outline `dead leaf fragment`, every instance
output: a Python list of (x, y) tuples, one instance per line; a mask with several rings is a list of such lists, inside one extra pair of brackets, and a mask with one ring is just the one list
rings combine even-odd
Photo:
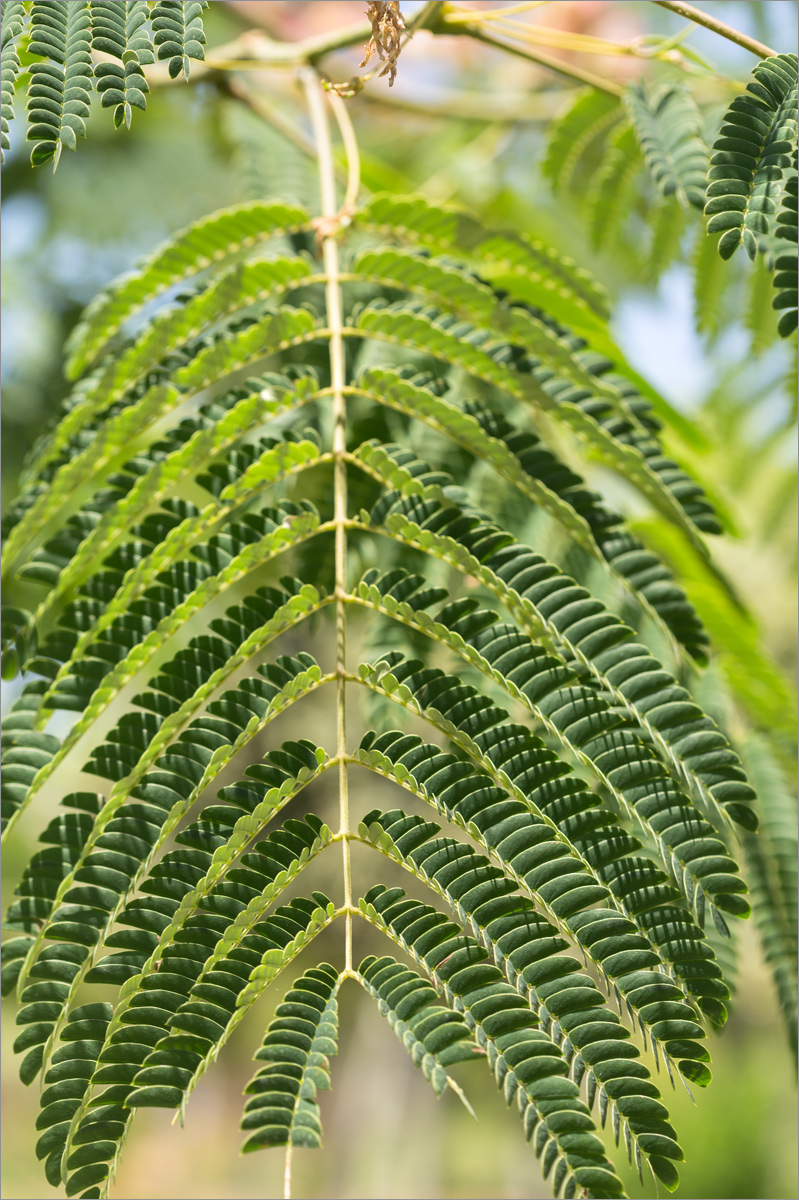
[(372, 36), (366, 48), (366, 55), (360, 66), (366, 66), (375, 52), (386, 65), (378, 77), (389, 76), (389, 86), (392, 86), (397, 73), (397, 61), (401, 47), (401, 34), (406, 28), (401, 14), (399, 0), (369, 0), (366, 13), (371, 23)]

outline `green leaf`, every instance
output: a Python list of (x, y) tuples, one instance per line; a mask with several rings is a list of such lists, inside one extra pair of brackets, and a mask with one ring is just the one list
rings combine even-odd
[(196, 222), (170, 239), (139, 264), (133, 276), (123, 277), (96, 297), (72, 332), (67, 347), (69, 355), (66, 368), (69, 379), (78, 377), (95, 361), (109, 340), (129, 317), (168, 288), (205, 270), (218, 260), (218, 246), (223, 244), (227, 256), (231, 256), (243, 248), (269, 238), (280, 232), (297, 230), (308, 222), (308, 214), (296, 205), (255, 202), (227, 209)]
[(545, 155), (542, 165), (543, 174), (550, 179), (555, 190), (573, 188), (581, 161), (622, 117), (622, 110), (618, 98), (608, 92), (584, 88), (577, 93), (577, 98), (550, 125)]
[(341, 980), (334, 968), (324, 963), (299, 978), (277, 1009), (276, 1015), (267, 1028), (262, 1045), (255, 1055), (256, 1060), (265, 1060), (268, 1065), (260, 1068), (245, 1088), (246, 1102), (241, 1126), (248, 1134), (243, 1146), (243, 1153), (275, 1145), (296, 1145), (312, 1148), (321, 1148), (322, 1128), (316, 1096), (317, 1089), (330, 1088), (329, 1055), (337, 1053), (338, 1017), (337, 993)]
[[(792, 173), (785, 183), (780, 206), (777, 216), (774, 236), (777, 245), (773, 283), (776, 293), (771, 306), (780, 312), (778, 330), (780, 337), (788, 337), (797, 328), (797, 256), (796, 245), (799, 233), (797, 190), (797, 152), (794, 148)], [(788, 245), (783, 250), (782, 241), (787, 241)]]
[(796, 142), (797, 59), (795, 54), (780, 54), (756, 63), (744, 94), (735, 97), (728, 109), (711, 155), (705, 213), (709, 218), (708, 233), (722, 232), (717, 247), (722, 258), (727, 260), (741, 244), (753, 261), (756, 256), (760, 238), (770, 233), (785, 168), (791, 165), (790, 153)]
[(157, 0), (152, 11), (153, 37), (158, 60), (169, 60), (169, 78), (174, 78), (182, 72), (189, 79), (189, 59), (202, 61), (204, 57), (203, 47), (206, 41), (201, 18), (202, 9), (206, 7), (206, 0), (192, 3), (180, 3), (173, 0)]
[(648, 168), (657, 187), (663, 196), (674, 196), (681, 205), (703, 208), (705, 199), (705, 177), (707, 173), (707, 151), (701, 135), (702, 117), (691, 95), (683, 86), (667, 85), (653, 91), (643, 80), (628, 87), (625, 98), (631, 120)]
[(27, 103), (29, 122), (26, 140), (38, 142), (31, 154), (31, 164), (38, 165), (53, 161), (54, 171), (58, 164), (62, 146), (76, 149), (76, 133), (85, 136), (92, 85), (90, 4), (85, 0), (74, 0), (70, 3), (58, 0), (45, 3), (34, 3), (31, 10), (29, 52), (49, 61), (31, 63)]

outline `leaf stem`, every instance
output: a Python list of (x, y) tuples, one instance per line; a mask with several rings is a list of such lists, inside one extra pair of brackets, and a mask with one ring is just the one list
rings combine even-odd
[(776, 56), (776, 51), (748, 36), (692, 5), (681, 0), (653, 0), (656, 4), (674, 12), (698, 24), (735, 43), (761, 58), (767, 58)]
[(291, 1200), (291, 1176), (293, 1149), (293, 1143), (289, 1140), (286, 1145), (285, 1153), (284, 1172), (284, 1200)]
[(346, 106), (340, 97), (331, 91), (328, 95), (334, 116), (338, 125), (344, 147), (347, 166), (347, 184), (345, 196), (342, 208), (342, 214), (347, 214), (355, 208), (360, 187), (360, 159), (356, 136)]
[(529, 11), (543, 6), (546, 0), (528, 0), (528, 2), (520, 3), (494, 10), (481, 11), (456, 9), (450, 8), (448, 15), (448, 23), (457, 24), (467, 23), (474, 21), (484, 22), (504, 19), (511, 15)]
[[(332, 147), (321, 83), (313, 70), (306, 68), (300, 73), (308, 101), (318, 156), (322, 213), (318, 227), (326, 277), (326, 300), (331, 380), (333, 427), (336, 631), (337, 721), (337, 754), (339, 758), (339, 787), (340, 831), (345, 835), (350, 831), (346, 753), (346, 654), (347, 608), (345, 601), (347, 580), (347, 495), (345, 357), (343, 334), (343, 319), (337, 236), (339, 226)], [(349, 840), (344, 836), (342, 840), (342, 860), (344, 880), (344, 905), (348, 910), (352, 905), (352, 888)], [(345, 970), (352, 970), (352, 915), (347, 911), (345, 938)], [(334, 104), (333, 111), (341, 125), (347, 151), (355, 139), (349, 124)], [(348, 198), (352, 187), (358, 187), (358, 158), (349, 163)]]

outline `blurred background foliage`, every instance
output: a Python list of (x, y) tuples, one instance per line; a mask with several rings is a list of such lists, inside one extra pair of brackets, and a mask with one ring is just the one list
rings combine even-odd
[[(641, 177), (617, 198), (617, 212), (585, 203), (590, 160), (558, 191), (542, 169), (550, 121), (576, 99), (571, 82), (470, 40), (421, 36), (404, 52), (395, 88), (378, 79), (348, 103), (362, 149), (364, 186), (370, 190), (419, 191), (434, 202), (455, 201), (476, 211), (487, 225), (521, 227), (591, 268), (611, 294), (614, 338), (630, 362), (675, 409), (666, 440), (671, 452), (698, 475), (725, 514), (728, 533), (712, 541), (714, 565), (738, 582), (733, 592), (650, 513), (635, 514), (639, 534), (671, 561), (711, 633), (717, 655), (697, 685), (701, 701), (734, 736), (756, 783), (775, 798), (775, 845), (794, 856), (796, 729), (796, 339), (778, 341), (768, 279), (740, 256), (726, 265), (712, 253), (693, 214), (667, 213)], [(3, 171), (2, 270), (3, 503), (13, 497), (22, 457), (67, 391), (60, 350), (82, 307), (101, 286), (181, 226), (223, 205), (269, 194), (315, 200), (314, 167), (298, 144), (276, 128), (287, 121), (305, 136), (305, 115), (291, 71), (248, 72), (247, 81), (275, 119), (266, 123), (209, 79), (156, 91), (130, 133), (115, 132), (109, 115), (96, 113), (90, 138), (62, 160), (57, 175), (31, 169), (16, 126)], [(462, 1081), (480, 1118), (477, 1127), (453, 1097), (437, 1103), (368, 999), (342, 1005), (342, 1054), (334, 1064), (333, 1091), (322, 1103), (327, 1145), (320, 1154), (295, 1154), (295, 1194), (346, 1197), (535, 1197), (548, 1195), (529, 1147), (503, 1119), (501, 1096)], [(796, 1077), (772, 977), (753, 926), (723, 951), (737, 960), (738, 996), (726, 1029), (712, 1041), (715, 1084), (693, 1104), (685, 1092), (669, 1102), (687, 1156), (678, 1197), (796, 1197)], [(270, 1010), (261, 1008), (240, 1026), (225, 1055), (193, 1095), (183, 1131), (144, 1109), (134, 1126), (114, 1194), (143, 1197), (251, 1197), (281, 1194), (282, 1154), (235, 1157), (242, 1092)], [(276, 38), (294, 40), (344, 27), (363, 15), (358, 2), (217, 2), (204, 13), (209, 48), (258, 25)], [(33, 1154), (36, 1096), (20, 1095), (11, 1048), (15, 1026), (7, 1019), (3, 1039), (3, 1196), (42, 1197), (44, 1184)], [(650, 3), (558, 0), (535, 11), (536, 23), (622, 41), (679, 30), (678, 18)], [(714, 119), (752, 67), (751, 54), (696, 28), (688, 43), (713, 69), (696, 68), (686, 81)], [(797, 5), (786, 0), (705, 4), (704, 9), (783, 51), (794, 49)], [(20, 827), (3, 878), (4, 908), (57, 798), (52, 793)], [(622, 83), (654, 68), (640, 57), (580, 57), (580, 65)], [(768, 887), (792, 868), (780, 859), (764, 863), (746, 846), (750, 887)], [(271, 735), (279, 742), (326, 718), (305, 703), (300, 717), (287, 713)], [(325, 72), (339, 81), (357, 73), (358, 48), (325, 59)], [(418, 1157), (396, 1152), (398, 1127), (414, 1127)], [(332, 801), (322, 781), (309, 797), (321, 813)], [(17, 683), (4, 689), (4, 709), (15, 699)], [(652, 1193), (630, 1177), (631, 1196)], [(655, 76), (672, 78), (676, 71), (657, 63)], [(328, 959), (335, 949), (321, 938), (319, 956)], [(371, 787), (365, 808), (380, 803)], [(404, 3), (406, 20), (418, 5)]]

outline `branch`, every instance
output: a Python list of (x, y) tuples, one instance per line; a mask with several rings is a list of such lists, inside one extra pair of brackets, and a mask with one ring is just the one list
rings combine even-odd
[[(312, 65), (326, 55), (367, 41), (371, 33), (370, 23), (359, 22), (342, 30), (297, 42), (286, 43), (273, 40), (260, 30), (250, 30), (234, 40), (209, 50), (205, 60), (192, 64), (191, 81), (207, 77), (217, 72), (248, 69), (259, 70), (265, 67), (278, 67), (293, 68), (304, 65)], [(171, 83), (166, 61), (147, 66), (143, 71), (150, 86), (161, 86)], [(105, 56), (109, 62), (115, 60)]]
[[(315, 64), (326, 55), (368, 42), (372, 32), (370, 22), (359, 22), (343, 29), (291, 43), (276, 41), (260, 30), (251, 30), (230, 42), (209, 50), (205, 60), (192, 65), (192, 79), (206, 76), (216, 71), (254, 69), (270, 66), (292, 67)], [(442, 6), (442, 0), (429, 0), (409, 23), (406, 32), (406, 40), (420, 28), (431, 28), (438, 9)], [(170, 82), (166, 62), (146, 67), (145, 74), (148, 82), (157, 84)]]
[[(251, 30), (233, 41), (209, 51), (205, 61), (192, 66), (192, 82), (216, 73), (225, 71), (314, 65), (328, 54), (368, 41), (372, 31), (369, 23), (361, 22), (338, 31), (294, 43), (276, 42), (260, 31)], [(623, 89), (614, 83), (541, 52), (523, 49), (496, 38), (477, 23), (470, 24), (454, 19), (457, 14), (448, 13), (441, 0), (429, 0), (408, 24), (407, 37), (423, 27), (435, 35), (448, 35), (458, 32), (565, 76), (620, 97)], [(149, 84), (154, 87), (171, 83), (165, 62), (146, 67), (144, 72)]]
[(684, 3), (680, 0), (654, 0), (655, 3), (699, 24), (724, 37), (763, 59), (776, 56), (776, 51), (753, 39), (688, 3)]

